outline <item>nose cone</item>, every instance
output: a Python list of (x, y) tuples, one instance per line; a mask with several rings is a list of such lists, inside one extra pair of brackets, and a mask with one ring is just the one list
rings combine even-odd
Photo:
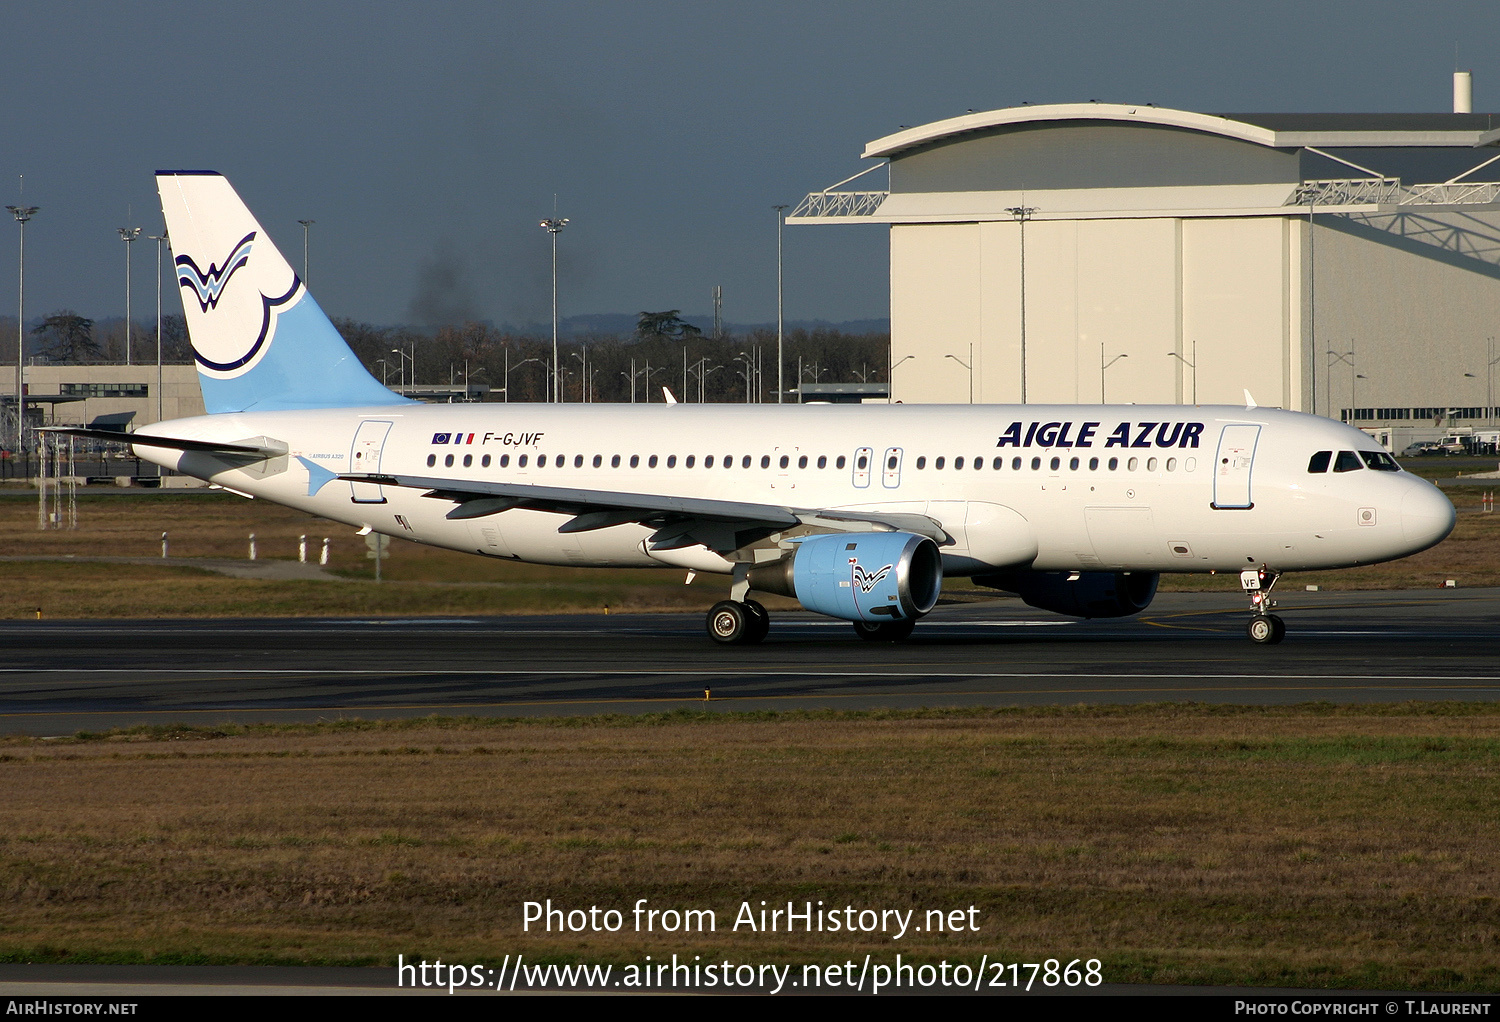
[(1439, 489), (1425, 481), (1413, 480), (1415, 484), (1403, 498), (1401, 508), (1401, 520), (1404, 537), (1410, 548), (1408, 553), (1415, 553), (1437, 544), (1449, 535), (1456, 521), (1456, 513), (1453, 505)]

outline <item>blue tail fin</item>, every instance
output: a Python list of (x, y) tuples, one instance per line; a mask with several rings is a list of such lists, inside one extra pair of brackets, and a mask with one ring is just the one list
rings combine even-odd
[(210, 413), (398, 404), (407, 402), (374, 379), (358, 360), (226, 179), (217, 173), (192, 171), (157, 171), (157, 182), (206, 410)]

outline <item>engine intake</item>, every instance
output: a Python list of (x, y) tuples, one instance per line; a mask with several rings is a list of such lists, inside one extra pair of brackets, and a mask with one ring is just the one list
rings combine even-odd
[(1016, 593), (1028, 605), (1066, 615), (1084, 618), (1107, 618), (1128, 616), (1143, 611), (1150, 605), (1157, 591), (1160, 574), (1147, 572), (1116, 573), (1106, 572), (1050, 572), (1012, 571), (973, 576), (976, 584)]
[(753, 569), (748, 576), (752, 589), (795, 598), (810, 610), (844, 620), (874, 622), (919, 618), (936, 605), (942, 586), (942, 557), (935, 543), (927, 537), (899, 532), (820, 534), (800, 540), (790, 558), (775, 564)]

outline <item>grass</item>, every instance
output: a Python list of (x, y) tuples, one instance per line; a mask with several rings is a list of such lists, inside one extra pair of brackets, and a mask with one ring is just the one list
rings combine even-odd
[[(54, 561), (0, 561), (0, 618), (31, 618), (40, 609), (45, 617), (155, 617), (511, 614), (580, 611), (702, 610), (727, 595), (727, 578), (703, 575), (690, 587), (679, 570), (580, 569), (499, 561), (393, 539), (379, 587), (363, 541), (347, 528), (288, 508), (221, 493), (106, 493), (80, 496), (77, 530), (37, 530), (35, 498), (0, 496), (0, 549), (4, 554), (78, 559), (74, 564)], [(1289, 574), (1280, 584), (1288, 590), (1310, 583), (1328, 590), (1429, 588), (1453, 578), (1460, 587), (1500, 586), (1500, 516), (1479, 511), (1480, 487), (1450, 490), (1461, 512), (1453, 535), (1433, 549), (1397, 562), (1332, 572)], [(131, 565), (88, 561), (97, 557), (158, 558), (161, 532), (168, 532), (172, 558), (245, 559), (252, 532), (262, 560), (295, 560), (300, 535), (308, 535), (310, 555), (316, 557), (324, 536), (329, 537), (333, 579), (281, 581), (230, 578), (171, 562)], [(1161, 590), (1237, 592), (1236, 580), (1218, 575), (1166, 575)], [(944, 590), (956, 599), (994, 594), (963, 579), (949, 579)], [(775, 610), (794, 608), (795, 603), (772, 597), (764, 601)]]
[[(1467, 990), (1500, 990), (1500, 834), (1500, 705), (1266, 708), (1177, 706), (841, 713), (673, 714), (586, 720), (346, 722), (271, 727), (147, 728), (55, 741), (8, 739), (0, 747), (8, 826), (0, 837), (0, 960), (390, 964), (397, 954), (490, 962), (521, 951), (531, 960), (633, 961), (677, 954), (759, 961), (832, 962), (871, 953), (879, 960), (1101, 958), (1108, 981)], [(979, 934), (910, 933), (905, 937), (730, 931), (741, 902), (821, 901), (830, 907), (979, 910)], [(713, 909), (720, 927), (707, 934), (521, 932), (523, 901), (578, 907)]]

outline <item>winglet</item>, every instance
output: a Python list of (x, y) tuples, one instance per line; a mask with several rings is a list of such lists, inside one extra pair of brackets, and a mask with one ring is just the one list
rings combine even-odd
[(1247, 388), (1243, 391), (1246, 404), (1246, 410), (1255, 410), (1258, 406), (1255, 400)]
[(669, 405), (674, 405), (679, 403), (668, 387), (664, 386), (662, 388), (665, 403)]

